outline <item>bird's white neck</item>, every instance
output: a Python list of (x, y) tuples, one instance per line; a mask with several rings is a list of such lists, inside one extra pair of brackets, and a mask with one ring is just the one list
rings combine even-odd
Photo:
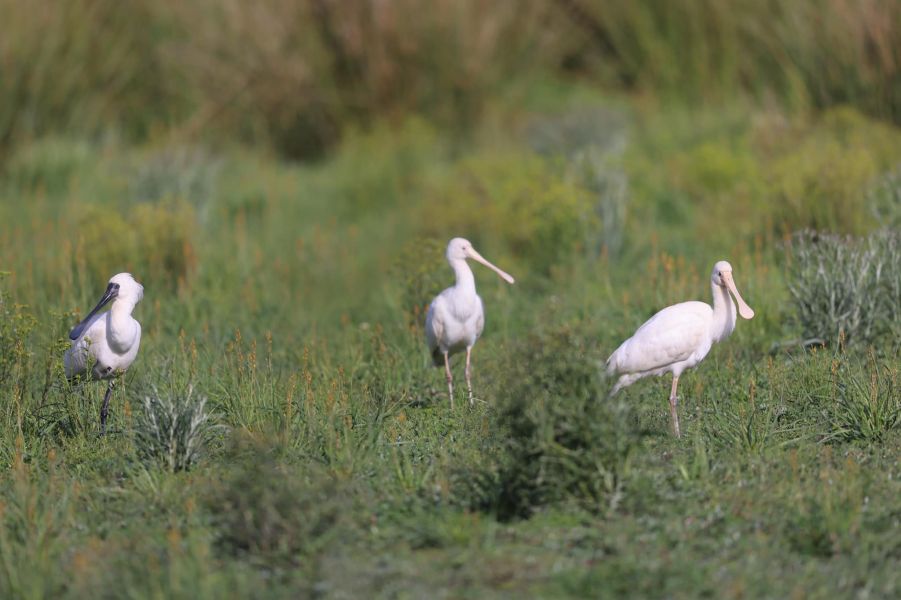
[(136, 323), (131, 316), (135, 303), (122, 299), (117, 299), (111, 307), (110, 311), (109, 330), (108, 334), (111, 345), (117, 351), (126, 351), (135, 340), (137, 333)]
[(736, 321), (736, 307), (728, 290), (724, 287), (711, 283), (713, 299), (713, 320), (711, 333), (714, 341), (720, 341), (726, 338), (731, 334), (735, 327)]
[(136, 305), (136, 303), (123, 298), (117, 298), (112, 304), (110, 310), (114, 317), (119, 318), (130, 317)]
[(449, 262), (455, 273), (456, 279), (455, 288), (461, 291), (475, 293), (475, 285), (474, 276), (466, 261), (463, 259), (454, 259)]

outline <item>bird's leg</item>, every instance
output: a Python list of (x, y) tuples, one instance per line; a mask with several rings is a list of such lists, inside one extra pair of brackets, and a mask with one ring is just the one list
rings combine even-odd
[(679, 420), (677, 410), (677, 388), (679, 376), (674, 374), (673, 378), (670, 397), (669, 396), (674, 433), (677, 438), (681, 436)]
[(453, 378), (450, 367), (449, 360), (449, 355), (447, 351), (444, 352), (444, 357), (446, 373), (446, 377), (448, 388), (451, 409), (453, 410), (454, 406), (453, 387)]
[(108, 416), (110, 399), (114, 384), (114, 380), (110, 380), (108, 387), (105, 394), (100, 413), (101, 427), (100, 435), (104, 436), (106, 432), (106, 421)]
[(465, 374), (469, 398), (470, 406), (473, 406), (474, 402), (471, 381), (471, 371), (470, 360), (472, 347), (470, 345), (466, 350), (466, 355)]

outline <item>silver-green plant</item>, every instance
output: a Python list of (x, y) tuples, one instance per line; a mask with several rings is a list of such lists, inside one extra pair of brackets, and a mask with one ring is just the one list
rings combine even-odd
[(223, 427), (216, 422), (215, 416), (206, 408), (207, 397), (195, 395), (193, 386), (189, 385), (185, 393), (161, 393), (157, 387), (153, 386), (150, 393), (143, 395), (142, 408), (135, 421), (135, 439), (139, 454), (145, 459), (158, 461), (174, 472), (188, 470), (201, 457), (217, 431)]
[(158, 151), (150, 155), (137, 166), (131, 178), (131, 197), (138, 202), (154, 202), (168, 198), (182, 199), (193, 205), (201, 217), (205, 216), (209, 200), (215, 195), (216, 186), (221, 169), (221, 161), (201, 147), (174, 145)]
[(901, 330), (901, 231), (886, 229), (862, 238), (848, 237), (806, 230), (798, 233), (792, 238), (788, 285), (796, 310), (796, 317), (805, 338), (818, 338), (826, 342), (835, 342), (843, 337), (846, 343), (869, 344), (883, 337), (897, 338)]
[(629, 195), (629, 178), (622, 166), (622, 157), (628, 145), (628, 125), (625, 115), (620, 111), (605, 106), (571, 111), (563, 116), (540, 119), (532, 123), (527, 133), (530, 144), (537, 153), (549, 156), (561, 156), (566, 160), (567, 175), (596, 196), (595, 211), (601, 223), (598, 239), (586, 240), (590, 247), (598, 250), (603, 246), (610, 254), (616, 254), (624, 243), (623, 234)]
[(901, 228), (901, 164), (896, 169), (880, 177), (870, 189), (867, 194), (868, 204), (873, 215), (882, 226), (893, 228)]

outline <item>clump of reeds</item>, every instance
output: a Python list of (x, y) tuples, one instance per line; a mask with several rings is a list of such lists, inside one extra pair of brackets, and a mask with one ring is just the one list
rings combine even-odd
[(215, 433), (220, 427), (206, 405), (207, 400), (204, 396), (195, 395), (193, 386), (189, 386), (184, 393), (162, 393), (154, 386), (142, 398), (142, 409), (138, 414), (135, 421), (135, 432), (136, 444), (139, 454), (146, 459), (157, 461), (173, 472), (187, 470), (197, 462), (207, 448)]
[(862, 238), (847, 237), (814, 231), (803, 231), (796, 234), (791, 241), (791, 259), (788, 276), (788, 287), (794, 302), (797, 319), (803, 334), (808, 339), (817, 338), (827, 342), (837, 342), (842, 335), (848, 344), (869, 344), (884, 336), (898, 335), (901, 318), (901, 235), (897, 231), (883, 230)]

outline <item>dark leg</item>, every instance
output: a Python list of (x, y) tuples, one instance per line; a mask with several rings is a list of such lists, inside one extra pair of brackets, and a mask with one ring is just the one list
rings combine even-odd
[(106, 421), (108, 416), (110, 399), (114, 384), (114, 380), (110, 380), (108, 387), (105, 394), (100, 413), (101, 427), (101, 436), (105, 435), (106, 431)]

